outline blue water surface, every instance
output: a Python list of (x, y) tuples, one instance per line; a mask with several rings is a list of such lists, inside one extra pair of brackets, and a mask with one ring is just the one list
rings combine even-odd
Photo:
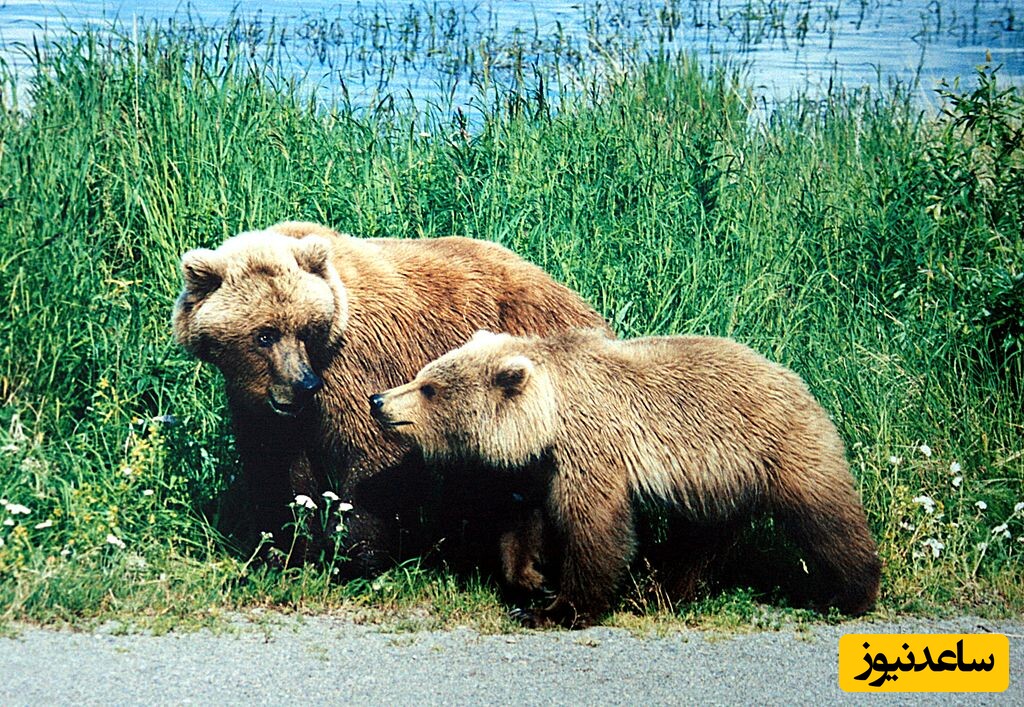
[(557, 67), (555, 83), (570, 85), (595, 65), (612, 72), (652, 53), (688, 51), (708, 60), (726, 57), (743, 65), (760, 96), (774, 102), (799, 93), (882, 86), (893, 80), (912, 86), (922, 103), (936, 105), (935, 88), (943, 82), (971, 85), (977, 65), (1001, 65), (1000, 82), (1019, 85), (1024, 75), (1024, 17), (1018, 17), (1018, 0), (661, 0), (554, 2), (449, 2), (418, 0), (403, 2), (330, 2), (266, 0), (254, 6), (202, 0), (177, 5), (139, 0), (74, 0), (67, 2), (0, 1), (0, 58), (22, 76), (29, 65), (25, 51), (87, 25), (111, 28), (127, 37), (153, 22), (183, 30), (232, 27), (243, 40), (258, 44), (272, 39), (284, 47), (284, 69), (327, 102), (342, 96), (364, 104), (390, 97), (449, 106), (472, 100), (482, 84), (537, 81), (537, 66)]

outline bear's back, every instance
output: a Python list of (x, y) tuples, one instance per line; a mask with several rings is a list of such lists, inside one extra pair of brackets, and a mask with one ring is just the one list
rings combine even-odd
[[(595, 459), (626, 471), (634, 488), (649, 496), (673, 499), (697, 515), (715, 515), (706, 505), (714, 498), (741, 504), (761, 493), (767, 465), (782, 452), (792, 437), (818, 439), (822, 428), (832, 428), (824, 411), (811, 396), (800, 377), (738, 342), (723, 338), (690, 336), (652, 337), (624, 341), (592, 336), (576, 339), (576, 348), (565, 350), (555, 384), (560, 388), (562, 427), (558, 440), (565, 453), (592, 464)], [(805, 434), (806, 428), (814, 428), (814, 435)]]

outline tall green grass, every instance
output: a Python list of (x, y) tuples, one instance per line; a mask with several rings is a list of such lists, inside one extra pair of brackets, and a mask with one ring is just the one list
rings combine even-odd
[(331, 606), (349, 602), (394, 606), (404, 586), (446, 616), (467, 617), (474, 601), (498, 611), (485, 583), (458, 584), (405, 567), (376, 582), (331, 585), (328, 570), (254, 571), (230, 536), (231, 484), (238, 471), (218, 376), (179, 351), (171, 339), (168, 314), (179, 287), (177, 260), (184, 250), (284, 219), (313, 219), (362, 236), (425, 237), (454, 234), (499, 241), (540, 265), (599, 307), (622, 336), (685, 332), (733, 336), (799, 371), (836, 418), (885, 561), (882, 610), (932, 611), (948, 605), (998, 612), (1020, 612), (1024, 524), (1024, 407), (1021, 387), (1024, 244), (1024, 98), (988, 68), (945, 96), (946, 113), (936, 118), (922, 114), (902, 89), (800, 98), (761, 121), (741, 73), (726, 64), (704, 67), (685, 57), (659, 57), (628, 68), (594, 67), (590, 79), (555, 98), (536, 85), (509, 93), (483, 88), (484, 111), (475, 127), (435, 109), (325, 107), (274, 72), (274, 47), (239, 52), (229, 34), (186, 40), (149, 29), (135, 41), (85, 32), (33, 57), (37, 73), (14, 101), (14, 79), (4, 76), (0, 140), (0, 477), (0, 617), (73, 620), (116, 613), (201, 616), (238, 605)]

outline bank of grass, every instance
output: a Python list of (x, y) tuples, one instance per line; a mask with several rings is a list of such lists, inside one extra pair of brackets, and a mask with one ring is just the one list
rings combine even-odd
[[(331, 567), (277, 571), (249, 566), (248, 551), (231, 538), (232, 481), (238, 473), (218, 375), (184, 355), (171, 340), (168, 314), (180, 284), (176, 261), (184, 250), (284, 219), (311, 219), (363, 236), (423, 237), (456, 234), (499, 241), (538, 264), (600, 308), (622, 337), (683, 332), (732, 336), (799, 371), (832, 414), (843, 437), (885, 565), (879, 612), (1020, 614), (1024, 606), (1024, 470), (1021, 337), (1024, 296), (1022, 97), (987, 69), (944, 97), (949, 112), (937, 119), (923, 115), (900, 89), (800, 98), (761, 122), (753, 120), (754, 100), (738, 72), (678, 58), (654, 58), (623, 71), (596, 69), (574, 94), (481, 92), (494, 97), (471, 127), (439, 110), (324, 108), (273, 73), (272, 55), (238, 53), (228, 37), (171, 41), (151, 30), (133, 44), (112, 46), (93, 33), (80, 34), (35, 60), (39, 71), (14, 104), (14, 82), (4, 78), (0, 139), (0, 402), (0, 618), (73, 623), (118, 617), (166, 628), (255, 607), (354, 612), (373, 621), (397, 611), (399, 627), (471, 623), (489, 630), (511, 629), (491, 585), (403, 566), (374, 581), (331, 583)], [(613, 623), (773, 625), (742, 590), (677, 607), (640, 589), (629, 593)]]

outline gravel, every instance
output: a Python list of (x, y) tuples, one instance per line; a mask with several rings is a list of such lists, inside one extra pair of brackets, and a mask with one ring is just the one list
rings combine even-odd
[[(948, 620), (909, 619), (886, 623), (858, 621), (836, 626), (789, 627), (775, 632), (727, 635), (689, 630), (662, 636), (638, 637), (622, 629), (605, 628), (485, 636), (468, 629), (404, 633), (334, 617), (275, 617), (272, 622), (238, 619), (225, 631), (121, 635), (110, 628), (87, 633), (20, 627), (12, 638), (0, 638), (0, 705), (105, 704), (309, 704), (332, 703), (419, 705), (450, 704), (596, 705), (864, 703), (899, 704), (1024, 704), (1024, 623), (964, 618)], [(838, 637), (850, 633), (1004, 633), (1011, 637), (1010, 689), (1003, 693), (929, 693), (871, 696), (843, 693), (837, 685)]]

